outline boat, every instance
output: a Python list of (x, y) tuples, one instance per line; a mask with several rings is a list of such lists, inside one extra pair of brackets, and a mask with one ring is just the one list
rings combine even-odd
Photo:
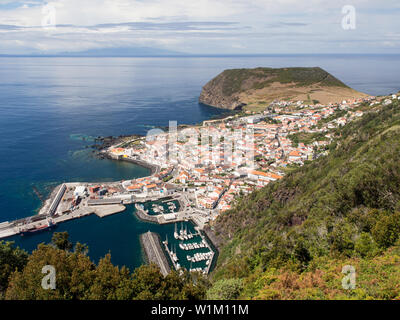
[(22, 230), (21, 235), (26, 235), (43, 231), (50, 229), (56, 225), (51, 219), (47, 219), (46, 222), (46, 224), (38, 226), (31, 227), (26, 229)]
[(172, 251), (173, 260), (176, 262), (179, 260), (176, 253), (176, 247), (175, 250)]
[(174, 238), (177, 239), (178, 239), (177, 226), (176, 222), (175, 225)]

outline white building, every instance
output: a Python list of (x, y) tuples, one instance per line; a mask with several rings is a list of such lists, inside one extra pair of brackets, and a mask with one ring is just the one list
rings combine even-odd
[(86, 196), (86, 187), (84, 186), (77, 186), (74, 191), (74, 196), (77, 196), (82, 197)]

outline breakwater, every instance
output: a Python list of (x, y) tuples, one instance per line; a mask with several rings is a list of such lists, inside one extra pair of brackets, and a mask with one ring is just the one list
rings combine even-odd
[(150, 170), (150, 175), (153, 175), (158, 173), (160, 169), (159, 166), (155, 165), (145, 161), (137, 159), (126, 158), (122, 157), (114, 157), (107, 152), (102, 152), (98, 154), (101, 155), (102, 158), (105, 158), (111, 160), (123, 161), (132, 163), (138, 165), (142, 167)]
[(140, 241), (145, 253), (147, 263), (154, 263), (159, 266), (161, 272), (165, 277), (169, 274), (171, 270), (168, 262), (163, 250), (162, 249), (160, 244), (160, 240), (158, 234), (149, 231), (140, 235)]
[(142, 207), (138, 204), (135, 204), (136, 212), (137, 217), (143, 221), (155, 223), (159, 222), (156, 216), (153, 216), (146, 214)]

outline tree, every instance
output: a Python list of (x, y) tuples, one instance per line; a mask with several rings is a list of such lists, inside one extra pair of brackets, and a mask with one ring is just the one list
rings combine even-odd
[(310, 261), (312, 260), (312, 258), (308, 249), (305, 244), (305, 243), (304, 239), (299, 239), (296, 244), (294, 250), (294, 256), (296, 260), (300, 263), (300, 266), (301, 270), (305, 269)]
[(69, 235), (68, 232), (55, 232), (52, 237), (52, 242), (58, 249), (70, 251), (73, 247), (73, 244), (67, 239), (69, 239)]
[(8, 286), (9, 277), (14, 271), (21, 270), (25, 267), (28, 259), (28, 253), (18, 247), (14, 247), (12, 242), (8, 242), (0, 241), (0, 299)]
[(132, 276), (133, 287), (133, 291), (134, 299), (141, 300), (150, 300), (163, 299), (159, 292), (163, 281), (163, 276), (158, 267), (154, 264), (147, 266), (142, 266), (136, 269), (135, 270)]
[[(10, 244), (0, 243), (0, 267), (2, 288), (6, 289), (5, 298), (15, 300), (43, 300), (56, 299), (69, 300), (74, 299), (87, 300), (124, 300), (135, 299), (144, 300), (155, 299), (160, 300), (199, 299), (204, 298), (209, 282), (201, 275), (193, 275), (186, 271), (182, 273), (172, 272), (164, 278), (157, 265), (144, 265), (138, 268), (131, 274), (127, 268), (114, 266), (111, 261), (111, 255), (107, 254), (96, 266), (86, 254), (87, 246), (77, 243), (74, 251), (69, 251), (73, 246), (68, 240), (68, 233), (61, 233), (53, 237), (53, 245), (40, 244), (30, 255), (19, 249), (12, 248)], [(46, 275), (42, 273), (43, 267), (49, 265), (55, 267), (56, 288), (49, 290), (42, 288), (42, 280)]]
[(238, 299), (243, 288), (242, 279), (232, 278), (230, 279), (222, 279), (215, 282), (211, 289), (208, 290), (207, 294), (207, 298), (213, 300), (231, 300)]
[(374, 239), (378, 245), (382, 248), (387, 248), (393, 245), (399, 237), (400, 229), (400, 212), (393, 214), (381, 214), (380, 218), (372, 229), (371, 233)]
[(104, 258), (100, 260), (98, 265), (94, 273), (94, 280), (91, 286), (90, 291), (89, 299), (98, 300), (103, 300), (132, 299), (132, 287), (129, 282), (130, 282), (130, 275), (129, 270), (125, 267), (119, 268), (111, 263), (111, 255), (107, 254)]
[(355, 251), (362, 257), (373, 257), (378, 253), (378, 249), (376, 244), (375, 242), (369, 233), (365, 232), (363, 232), (360, 236), (355, 243)]
[[(88, 292), (93, 282), (95, 276), (94, 272), (95, 266), (86, 255), (79, 253), (73, 253), (50, 246), (52, 245), (39, 244), (38, 248), (32, 252), (24, 269), (13, 273), (10, 279), (8, 288), (6, 292), (6, 298), (16, 300), (24, 299), (35, 300), (62, 299), (84, 299), (88, 297)], [(44, 276), (42, 269), (45, 265), (50, 265), (54, 267), (56, 272), (56, 290), (47, 290), (43, 289), (41, 284)]]

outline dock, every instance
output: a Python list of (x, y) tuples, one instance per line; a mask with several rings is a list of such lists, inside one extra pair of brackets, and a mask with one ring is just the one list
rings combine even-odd
[(140, 241), (143, 247), (148, 263), (154, 263), (158, 265), (163, 276), (167, 276), (171, 270), (169, 264), (165, 255), (161, 247), (159, 238), (157, 234), (149, 231), (141, 235), (140, 236)]
[(215, 252), (211, 247), (208, 242), (206, 238), (200, 231), (198, 227), (195, 227), (195, 229), (198, 233), (203, 241), (205, 242), (206, 246), (212, 254), (210, 260), (210, 262), (207, 266), (205, 271), (207, 275), (209, 273), (215, 256)]
[(117, 204), (115, 205), (99, 206), (96, 208), (95, 208), (94, 212), (97, 216), (101, 218), (119, 213), (124, 211), (127, 208), (123, 205), (121, 204)]

